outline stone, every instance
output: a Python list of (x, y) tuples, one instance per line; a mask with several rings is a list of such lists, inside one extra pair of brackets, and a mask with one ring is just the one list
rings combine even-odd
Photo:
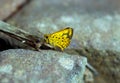
[(15, 13), (16, 10), (17, 12), (18, 7), (25, 3), (27, 1), (25, 0), (0, 0), (0, 20), (6, 20), (8, 17), (14, 13)]
[(66, 53), (49, 50), (45, 50), (39, 51), (41, 52), (36, 51), (21, 49), (11, 49), (9, 50), (8, 50), (0, 52), (0, 83), (11, 83), (9, 82), (16, 83), (52, 83), (84, 83), (83, 79), (84, 73), (86, 68), (87, 60), (86, 58), (78, 55), (71, 55)]

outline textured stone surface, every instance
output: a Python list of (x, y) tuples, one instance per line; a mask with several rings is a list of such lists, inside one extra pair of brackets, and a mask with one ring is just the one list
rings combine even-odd
[(0, 0), (0, 20), (6, 19), (10, 14), (16, 11), (18, 7), (24, 3), (25, 3), (26, 0)]
[(87, 63), (87, 59), (85, 57), (81, 57), (77, 55), (72, 55), (60, 52), (43, 50), (40, 52), (27, 50), (19, 49), (14, 50), (10, 49), (12, 50), (8, 50), (1, 52), (0, 53), (0, 83), (36, 83), (83, 83), (83, 76), (85, 71), (85, 67)]

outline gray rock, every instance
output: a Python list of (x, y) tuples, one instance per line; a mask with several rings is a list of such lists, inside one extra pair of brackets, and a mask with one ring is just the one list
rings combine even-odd
[(0, 83), (83, 83), (83, 76), (85, 71), (85, 67), (87, 63), (87, 59), (84, 57), (83, 57), (76, 55), (71, 55), (66, 53), (58, 52), (50, 50), (43, 50), (39, 52), (37, 51), (35, 51), (20, 49), (11, 50), (13, 49), (9, 50), (8, 50), (1, 52), (0, 53)]

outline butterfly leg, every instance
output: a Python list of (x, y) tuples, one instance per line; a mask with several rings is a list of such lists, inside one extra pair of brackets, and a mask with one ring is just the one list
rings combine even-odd
[(55, 47), (55, 49), (59, 51), (63, 51), (64, 49), (65, 48), (60, 45), (58, 43)]
[(40, 51), (41, 51), (40, 48), (41, 47), (43, 43), (41, 42), (34, 42), (34, 44), (35, 48), (34, 46), (35, 50)]

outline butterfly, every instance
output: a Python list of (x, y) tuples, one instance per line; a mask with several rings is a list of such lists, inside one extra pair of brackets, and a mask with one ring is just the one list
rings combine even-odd
[(68, 47), (72, 38), (73, 34), (73, 29), (69, 27), (66, 28), (61, 30), (50, 34), (45, 34), (44, 37), (45, 42), (51, 46), (55, 49), (63, 51), (66, 47)]

